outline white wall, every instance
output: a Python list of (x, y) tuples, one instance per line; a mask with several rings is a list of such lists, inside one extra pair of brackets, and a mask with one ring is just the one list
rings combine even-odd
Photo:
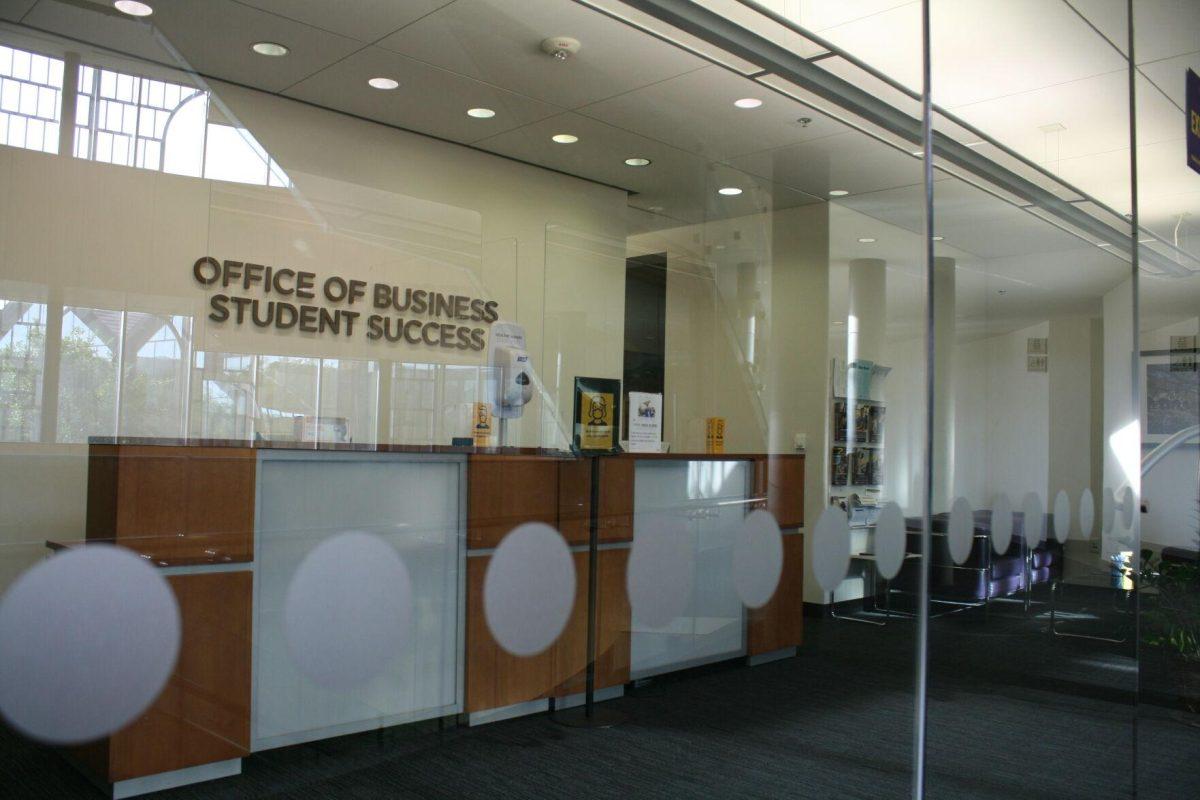
[[(1141, 515), (1141, 546), (1157, 550), (1167, 546), (1196, 548), (1200, 527), (1200, 443), (1194, 440), (1170, 453), (1143, 478), (1142, 499), (1147, 511)], [(1196, 336), (1200, 331), (1200, 318), (1193, 318), (1142, 333), (1140, 343), (1141, 351), (1169, 350), (1170, 336)], [(1153, 446), (1143, 445), (1143, 455)]]

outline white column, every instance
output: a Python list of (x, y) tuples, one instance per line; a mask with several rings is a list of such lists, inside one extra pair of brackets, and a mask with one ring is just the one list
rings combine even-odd
[(953, 499), (954, 431), (953, 354), (955, 338), (955, 258), (935, 257), (934, 262), (933, 287), (934, 357), (934, 422), (932, 434), (933, 459), (932, 494), (932, 513), (948, 511)]
[(886, 333), (886, 262), (882, 259), (865, 258), (851, 260), (849, 266), (849, 295), (847, 329), (847, 363), (862, 359), (881, 363)]

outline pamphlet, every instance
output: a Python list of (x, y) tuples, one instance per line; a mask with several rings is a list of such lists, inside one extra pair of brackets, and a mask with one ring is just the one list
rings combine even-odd
[(629, 392), (628, 442), (630, 452), (659, 452), (661, 448), (662, 420), (662, 405), (663, 395), (639, 392)]

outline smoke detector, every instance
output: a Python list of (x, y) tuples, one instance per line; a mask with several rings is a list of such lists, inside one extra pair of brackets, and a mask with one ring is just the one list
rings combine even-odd
[(581, 43), (575, 38), (564, 36), (554, 36), (546, 39), (541, 42), (541, 47), (542, 51), (558, 60), (564, 61), (577, 54), (581, 47)]

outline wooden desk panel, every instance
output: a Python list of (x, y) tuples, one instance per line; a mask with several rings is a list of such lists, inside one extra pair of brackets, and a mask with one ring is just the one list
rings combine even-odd
[(251, 448), (91, 445), (89, 449), (88, 479), (87, 540), (110, 541), (144, 555), (160, 566), (170, 566), (209, 563), (239, 563), (253, 560), (253, 547), (256, 471), (256, 456)]
[(175, 668), (160, 696), (137, 720), (108, 738), (69, 751), (83, 767), (104, 782), (109, 783), (245, 756), (249, 754), (251, 697), (252, 572), (242, 571), (175, 575), (167, 578), (179, 604), (182, 627), (181, 649)]
[(542, 522), (556, 527), (559, 522), (559, 459), (550, 457), (481, 455), (468, 457), (468, 549), (495, 548), (506, 534), (519, 524), (527, 522)]
[(554, 686), (554, 646), (534, 656), (524, 657), (514, 655), (503, 649), (494, 639), (487, 625), (484, 607), (484, 578), (492, 556), (476, 556), (467, 558), (467, 579), (465, 697), (465, 711), (473, 712), (496, 708), (549, 696)]
[[(572, 554), (576, 570), (575, 604), (562, 634), (545, 652), (529, 657), (514, 656), (500, 647), (487, 627), (483, 606), (483, 582), (490, 556), (468, 557), (468, 582), (465, 711), (474, 712), (549, 697), (559, 697), (583, 692), (586, 688), (587, 594), (587, 552), (576, 552)], [(629, 636), (630, 612), (625, 586), (625, 573), (629, 550), (625, 549), (600, 550), (596, 688), (625, 684), (629, 680), (630, 664)]]
[(632, 541), (633, 535), (635, 460), (630, 458), (611, 458), (600, 457), (597, 461), (600, 472), (600, 498), (598, 519), (599, 527), (599, 541), (606, 542)]
[(765, 491), (767, 499), (767, 508), (775, 517), (782, 529), (803, 527), (804, 518), (805, 458), (799, 455), (767, 455), (760, 463), (765, 472)]
[(596, 682), (597, 688), (622, 685), (630, 681), (631, 651), (630, 647), (631, 609), (627, 591), (626, 576), (630, 549), (599, 550), (599, 585), (597, 635)]
[(590, 532), (591, 486), (591, 475), (592, 463), (590, 459), (574, 459), (559, 461), (559, 506), (558, 525), (561, 533), (569, 545), (588, 545)]
[(803, 627), (804, 539), (803, 534), (790, 534), (782, 537), (784, 554), (782, 574), (775, 594), (767, 604), (757, 609), (749, 609), (747, 613), (747, 653), (751, 656), (800, 645), (802, 641)]

